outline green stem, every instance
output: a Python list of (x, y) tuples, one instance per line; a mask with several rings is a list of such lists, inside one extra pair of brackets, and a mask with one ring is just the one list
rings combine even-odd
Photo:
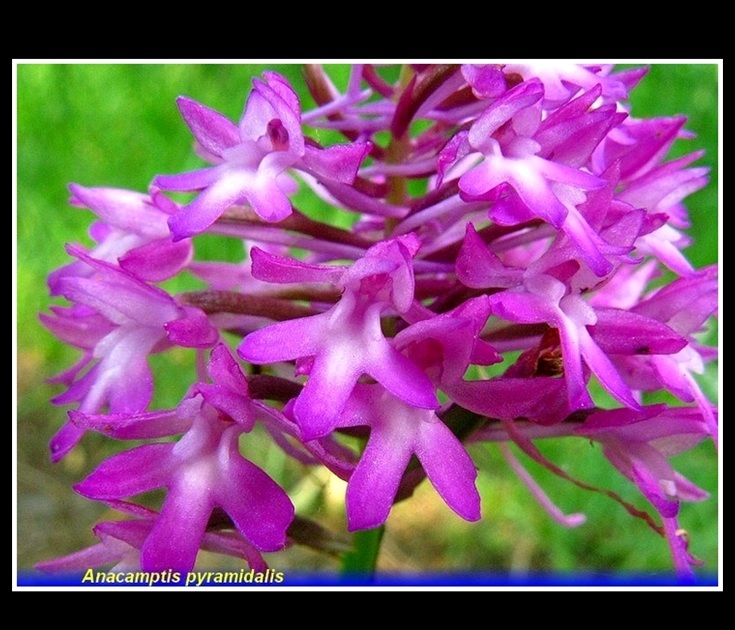
[[(386, 150), (385, 161), (390, 164), (400, 164), (408, 157), (411, 147), (411, 138), (405, 133), (400, 137), (392, 136)], [(385, 200), (394, 205), (401, 205), (407, 202), (408, 195), (407, 180), (402, 176), (388, 176), (388, 185), (389, 189)], [(399, 81), (401, 92), (397, 91), (395, 99), (398, 104), (400, 100), (400, 94), (410, 83), (413, 71), (405, 64), (401, 70)], [(389, 236), (398, 221), (392, 218), (386, 218), (386, 237)]]
[(347, 575), (351, 574), (370, 575), (374, 574), (376, 567), (381, 543), (385, 529), (384, 524), (373, 529), (356, 532), (353, 537), (353, 546), (352, 550), (344, 554), (342, 562), (342, 574)]

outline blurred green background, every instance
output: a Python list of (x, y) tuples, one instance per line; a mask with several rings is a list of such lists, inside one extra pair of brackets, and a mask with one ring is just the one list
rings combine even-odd
[[(305, 89), (299, 65), (24, 64), (17, 65), (17, 543), (18, 567), (24, 571), (39, 561), (72, 552), (96, 541), (90, 531), (97, 520), (116, 517), (103, 507), (78, 497), (69, 486), (85, 477), (112, 449), (128, 448), (92, 434), (59, 465), (49, 464), (46, 443), (65, 419), (67, 409), (50, 405), (49, 398), (62, 391), (45, 380), (74, 363), (79, 354), (65, 347), (40, 325), (37, 316), (51, 305), (45, 281), (48, 272), (69, 261), (63, 246), (68, 242), (90, 243), (87, 233), (92, 213), (69, 207), (67, 185), (110, 186), (145, 191), (154, 174), (179, 172), (203, 165), (191, 150), (192, 138), (175, 105), (175, 98), (183, 93), (238, 120), (253, 77), (270, 68), (285, 74), (300, 94), (305, 110), (314, 104)], [(671, 566), (666, 542), (606, 497), (582, 491), (518, 455), (547, 492), (567, 513), (581, 511), (588, 515), (587, 525), (571, 530), (560, 527), (545, 514), (506, 465), (497, 448), (479, 445), (470, 448), (480, 470), (478, 484), (483, 500), (483, 520), (476, 524), (465, 523), (445, 506), (428, 483), (423, 484), (412, 499), (397, 506), (390, 517), (378, 567), (386, 570), (437, 571), (497, 571), (517, 574), (590, 571), (603, 572), (668, 573)], [(638, 118), (685, 113), (696, 139), (676, 142), (673, 156), (705, 147), (707, 154), (699, 163), (712, 167), (710, 186), (688, 198), (694, 243), (686, 252), (697, 268), (717, 261), (718, 232), (717, 183), (718, 102), (717, 65), (655, 64), (631, 96), (632, 114)], [(306, 474), (263, 440), (249, 455), (284, 484), (300, 512), (344, 534), (343, 485), (317, 469)], [(710, 501), (682, 506), (680, 525), (690, 532), (692, 552), (705, 561), (708, 574), (718, 570), (718, 490), (717, 455), (709, 443), (675, 459), (679, 471), (712, 494)], [(582, 441), (540, 442), (541, 450), (570, 473), (600, 487), (612, 489), (640, 507), (647, 507), (636, 490), (602, 458), (599, 448)], [(183, 350), (155, 357), (158, 407), (176, 405), (190, 381), (192, 355)], [(337, 559), (298, 546), (268, 558), (273, 568), (288, 570), (338, 567)], [(700, 381), (712, 400), (717, 400), (717, 374), (714, 365)], [(346, 84), (347, 67), (335, 65), (328, 68), (338, 86)], [(718, 343), (714, 329), (706, 338), (710, 345)]]

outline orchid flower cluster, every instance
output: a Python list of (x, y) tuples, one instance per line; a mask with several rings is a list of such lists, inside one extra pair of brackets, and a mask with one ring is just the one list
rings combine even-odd
[[(176, 103), (206, 166), (190, 172), (156, 175), (146, 192), (71, 184), (71, 204), (95, 213), (91, 247), (66, 246), (73, 261), (49, 275), (50, 293), (68, 300), (40, 318), (61, 341), (81, 350), (81, 360), (54, 379), (66, 388), (52, 402), (74, 407), (50, 443), (52, 461), (62, 460), (89, 431), (138, 444), (108, 458), (73, 489), (120, 512), (121, 519), (95, 525), (99, 545), (39, 565), (48, 572), (103, 566), (150, 571), (191, 571), (201, 549), (241, 558), (257, 571), (267, 568), (262, 555), (298, 541), (295, 509), (285, 489), (248, 459), (248, 435), (258, 423), (277, 446), (306, 467), (323, 466), (346, 482), (346, 527), (351, 532), (377, 527), (426, 477), (449, 508), (468, 522), (482, 518), (471, 443), (498, 442), (513, 468), (552, 517), (571, 527), (585, 517), (561, 513), (506, 446), (510, 442), (554, 473), (569, 478), (560, 464), (549, 461), (535, 443), (544, 438), (574, 437), (599, 443), (611, 465), (637, 486), (654, 511), (649, 514), (605, 491), (667, 540), (678, 575), (691, 578), (697, 561), (677, 520), (681, 502), (702, 500), (708, 494), (672, 468), (668, 458), (718, 434), (717, 411), (695, 380), (717, 351), (701, 344), (699, 333), (717, 309), (717, 268), (694, 269), (685, 256), (687, 211), (681, 200), (707, 183), (707, 168), (693, 165), (701, 151), (666, 161), (674, 140), (687, 136), (684, 116), (638, 120), (628, 112), (627, 96), (647, 70), (549, 63), (538, 65), (405, 65), (392, 81), (382, 66), (352, 65), (346, 90), (339, 90), (322, 66), (305, 66), (304, 79), (316, 106), (306, 112), (288, 80), (271, 71), (254, 80), (239, 122), (183, 95)], [(154, 384), (149, 356), (187, 347), (198, 376), (175, 409), (150, 410)], [(242, 242), (243, 261), (197, 259), (199, 235)], [(194, 274), (206, 288), (171, 294), (165, 282), (184, 273)], [(331, 223), (293, 198), (304, 191), (341, 218)], [(160, 510), (137, 504), (135, 498), (155, 489), (166, 489)], [(670, 403), (644, 404), (650, 392), (668, 392)]]

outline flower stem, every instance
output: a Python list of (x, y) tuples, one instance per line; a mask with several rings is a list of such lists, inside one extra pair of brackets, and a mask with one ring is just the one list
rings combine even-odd
[(349, 574), (372, 575), (375, 571), (381, 543), (385, 529), (384, 524), (373, 529), (356, 532), (353, 537), (353, 547), (351, 551), (344, 554), (342, 562), (342, 575)]

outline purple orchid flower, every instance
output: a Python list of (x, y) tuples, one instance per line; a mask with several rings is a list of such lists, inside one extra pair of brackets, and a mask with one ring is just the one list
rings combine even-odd
[[(564, 64), (407, 64), (399, 72), (359, 63), (334, 84), (323, 67), (309, 64), (304, 74), (315, 108), (302, 115), (300, 99), (284, 77), (270, 71), (255, 79), (238, 122), (183, 95), (176, 102), (206, 168), (155, 177), (148, 193), (70, 185), (72, 205), (93, 211), (92, 247), (68, 246), (74, 261), (49, 276), (51, 293), (69, 300), (40, 318), (51, 332), (83, 353), (76, 363), (53, 379), (67, 388), (52, 402), (75, 405), (50, 447), (57, 462), (90, 430), (116, 440), (142, 441), (102, 462), (74, 490), (123, 514), (128, 520), (100, 522), (93, 530), (99, 541), (87, 549), (37, 565), (50, 573), (111, 566), (114, 571), (190, 571), (201, 549), (238, 557), (260, 570), (266, 566), (261, 553), (321, 538), (344, 550), (337, 537), (302, 518), (277, 482), (248, 459), (253, 438), (273, 441), (299, 467), (323, 466), (346, 483), (345, 508), (349, 532), (385, 525), (393, 507), (427, 478), (450, 509), (468, 522), (481, 519), (481, 504), (471, 442), (493, 442), (542, 507), (563, 526), (581, 525), (585, 515), (561, 511), (514, 454), (511, 441), (540, 466), (583, 489), (605, 494), (667, 538), (678, 575), (690, 580), (696, 561), (678, 524), (680, 504), (707, 494), (676, 472), (669, 458), (718, 433), (717, 412), (696, 377), (718, 353), (702, 345), (705, 322), (717, 313), (717, 269), (695, 270), (682, 251), (689, 243), (685, 197), (707, 183), (707, 168), (690, 166), (702, 153), (664, 161), (675, 139), (687, 137), (683, 117), (635, 120), (624, 100), (646, 69), (613, 72), (613, 66)], [(610, 461), (656, 509), (643, 511), (610, 489), (591, 486), (545, 457), (534, 440), (563, 437), (597, 441)], [(196, 382), (180, 382), (186, 393), (174, 409), (148, 410), (154, 390), (149, 356), (178, 346), (195, 348)], [(688, 407), (644, 406), (646, 393), (679, 397)], [(164, 495), (158, 512), (135, 503), (152, 490)], [(169, 279), (187, 291), (176, 296), (152, 285)], [(168, 192), (192, 192), (185, 204), (165, 197)], [(344, 143), (323, 147), (320, 140), (339, 136)], [(665, 266), (679, 277), (672, 282), (658, 272)], [(238, 356), (221, 342), (231, 338)]]
[[(41, 315), (41, 321), (60, 338), (85, 350), (85, 354), (77, 365), (60, 379), (69, 385), (69, 389), (53, 400), (57, 404), (80, 403), (80, 411), (94, 413), (107, 406), (112, 413), (143, 411), (152, 398), (153, 384), (147, 356), (173, 345), (201, 348), (214, 346), (219, 336), (202, 311), (191, 306), (180, 306), (165, 291), (149, 285), (123, 269), (91, 257), (78, 248), (69, 246), (68, 252), (95, 271), (91, 276), (63, 276), (58, 279), (58, 291), (75, 305), (70, 309), (54, 309), (54, 317)], [(57, 461), (70, 451), (82, 437), (83, 431), (68, 421), (51, 441), (52, 460)], [(81, 377), (82, 369), (93, 363)]]
[[(96, 524), (93, 530), (100, 542), (89, 547), (62, 557), (38, 563), (37, 568), (48, 573), (74, 573), (100, 567), (109, 567), (112, 573), (133, 573), (141, 570), (141, 551), (156, 522), (159, 513), (133, 504), (113, 500), (109, 505), (135, 517), (124, 521), (107, 521)], [(256, 571), (265, 571), (268, 567), (259, 551), (235, 532), (214, 531), (203, 534), (201, 549), (208, 551), (232, 556), (246, 560), (249, 566)], [(165, 577), (172, 578), (173, 569), (170, 574), (162, 573), (152, 573), (161, 579)]]
[[(155, 282), (166, 280), (180, 272), (193, 258), (193, 249), (190, 242), (174, 243), (171, 238), (167, 222), (171, 215), (179, 209), (177, 205), (154, 189), (147, 195), (133, 191), (111, 188), (88, 188), (72, 183), (69, 187), (72, 194), (71, 205), (90, 209), (102, 220), (92, 225), (90, 234), (97, 244), (89, 254), (92, 258), (116, 264), (144, 280)], [(91, 276), (94, 268), (79, 260), (62, 267), (49, 275), (48, 284), (52, 295), (60, 295), (59, 280), (66, 276)]]
[(582, 426), (575, 430), (577, 434), (602, 443), (604, 454), (622, 474), (636, 484), (644, 495), (661, 514), (677, 572), (684, 578), (693, 578), (691, 567), (693, 560), (686, 550), (686, 542), (680, 534), (676, 520), (680, 501), (699, 501), (707, 498), (708, 494), (675, 471), (667, 459), (691, 448), (706, 438), (710, 434), (697, 409), (687, 408), (666, 408), (663, 404), (638, 410), (621, 409), (597, 412), (588, 417)]
[(411, 260), (418, 249), (418, 239), (410, 235), (380, 243), (369, 249), (364, 256), (348, 268), (309, 265), (254, 252), (254, 276), (281, 282), (318, 281), (336, 283), (344, 291), (339, 302), (326, 312), (314, 316), (286, 321), (267, 326), (246, 336), (238, 350), (239, 356), (253, 363), (269, 363), (307, 358), (311, 359), (308, 381), (296, 401), (293, 411), (306, 441), (326, 435), (337, 426), (340, 415), (358, 379), (366, 373), (404, 402), (425, 409), (435, 409), (439, 405), (429, 379), (416, 365), (396, 350), (381, 330), (380, 314), (391, 307), (400, 313), (408, 310), (413, 299), (414, 281)]
[(692, 137), (682, 130), (686, 120), (684, 115), (666, 118), (656, 118), (643, 120), (628, 118), (620, 125), (611, 130), (591, 155), (592, 170), (596, 173), (601, 173), (607, 170), (613, 163), (617, 162), (622, 182), (631, 182), (644, 176), (661, 163), (677, 137)]
[(586, 388), (582, 367), (582, 359), (613, 396), (626, 406), (636, 409), (640, 406), (612, 363), (591, 336), (587, 328), (597, 322), (595, 311), (580, 295), (569, 294), (564, 283), (549, 275), (542, 274), (525, 278), (525, 290), (507, 290), (490, 297), (494, 313), (507, 320), (523, 323), (546, 322), (558, 328), (561, 341), (565, 377), (569, 394), (569, 402), (572, 409), (592, 407), (593, 403)]
[(62, 557), (39, 563), (36, 568), (48, 573), (69, 573), (86, 570), (93, 568), (111, 565), (111, 572), (121, 572), (134, 571), (140, 568), (140, 549), (154, 522), (142, 519), (116, 522), (99, 522), (92, 530), (100, 542), (81, 550)]
[(292, 167), (302, 169), (317, 177), (350, 184), (369, 148), (364, 142), (321, 149), (306, 143), (300, 126), (301, 110), (297, 95), (282, 76), (272, 72), (265, 72), (265, 81), (254, 79), (254, 89), (249, 98), (238, 126), (221, 114), (186, 97), (179, 97), (178, 105), (184, 119), (197, 140), (200, 154), (216, 166), (177, 175), (158, 175), (153, 182), (165, 190), (178, 191), (201, 191), (197, 197), (168, 221), (175, 241), (203, 232), (231, 205), (248, 203), (258, 215), (266, 221), (275, 222), (282, 220), (292, 212), (288, 196), (296, 190), (296, 184), (285, 171)]
[(614, 74), (608, 74), (612, 66), (602, 67), (584, 66), (566, 62), (553, 62), (545, 60), (536, 63), (506, 64), (503, 69), (506, 74), (517, 74), (525, 80), (537, 78), (544, 84), (545, 100), (548, 104), (558, 104), (566, 101), (576, 93), (580, 88), (589, 89), (599, 85), (602, 89), (602, 94), (609, 99), (615, 101), (627, 98), (627, 90), (624, 81)]
[[(541, 122), (540, 102), (544, 93), (543, 85), (537, 80), (529, 80), (511, 89), (491, 105), (470, 128), (465, 139), (472, 151), (483, 153), (483, 160), (459, 178), (460, 194), (465, 201), (486, 200), (495, 202), (490, 208), (490, 217), (497, 222), (515, 224), (537, 217), (566, 233), (577, 246), (587, 262), (599, 276), (609, 273), (611, 266), (601, 253), (607, 244), (587, 222), (579, 207), (586, 199), (584, 191), (593, 191), (605, 186), (604, 180), (580, 168), (607, 131), (616, 121), (614, 109), (583, 114), (584, 107), (574, 107), (571, 112), (559, 111), (555, 120), (545, 125)], [(571, 126), (586, 140), (570, 148), (559, 141), (557, 127)], [(557, 150), (566, 155), (568, 163), (544, 157)], [(583, 95), (577, 99), (588, 105), (590, 95)], [(460, 148), (455, 144), (446, 150), (456, 151)], [(585, 147), (580, 153), (579, 146)]]
[(502, 361), (502, 357), (497, 353), (491, 345), (479, 338), (480, 333), (490, 315), (491, 309), (488, 296), (479, 296), (465, 302), (458, 307), (440, 315), (435, 315), (430, 311), (421, 311), (414, 309), (410, 315), (411, 319), (419, 313), (422, 317), (431, 314), (428, 318), (417, 321), (400, 332), (394, 339), (395, 347), (407, 356), (426, 373), (435, 385), (447, 392), (451, 392), (451, 387), (462, 379), (470, 365), (489, 365)]
[(702, 353), (708, 353), (692, 336), (701, 331), (707, 319), (716, 313), (718, 306), (718, 271), (715, 265), (702, 270), (694, 277), (680, 278), (656, 291), (631, 309), (631, 314), (659, 325), (664, 324), (690, 342), (668, 353), (645, 352), (624, 356), (612, 356), (620, 372), (633, 387), (646, 391), (655, 391), (663, 387), (685, 402), (696, 402), (715, 442), (718, 440), (718, 424), (711, 404), (692, 374), (704, 373), (704, 361)]
[[(124, 499), (159, 488), (167, 488), (167, 495), (160, 514), (141, 548), (141, 567), (148, 571), (174, 570), (189, 571), (193, 566), (213, 510), (218, 507), (228, 514), (241, 534), (254, 546), (263, 551), (276, 551), (285, 545), (287, 528), (293, 517), (293, 506), (284, 491), (263, 471), (240, 455), (237, 437), (245, 431), (242, 425), (222, 416), (198, 394), (199, 410), (190, 428), (178, 442), (149, 444), (116, 455), (102, 463), (93, 473), (75, 487), (76, 491), (89, 498), (99, 500)], [(153, 436), (144, 421), (133, 434), (139, 438)]]
[(357, 466), (349, 479), (346, 496), (348, 528), (352, 531), (377, 527), (387, 519), (401, 480), (412, 455), (416, 455), (431, 482), (449, 507), (466, 520), (475, 521), (480, 519), (480, 496), (474, 484), (477, 472), (471, 458), (459, 441), (431, 409), (423, 409), (406, 404), (379, 385), (358, 384), (354, 388), (338, 423), (338, 427), (370, 426), (370, 436)]

